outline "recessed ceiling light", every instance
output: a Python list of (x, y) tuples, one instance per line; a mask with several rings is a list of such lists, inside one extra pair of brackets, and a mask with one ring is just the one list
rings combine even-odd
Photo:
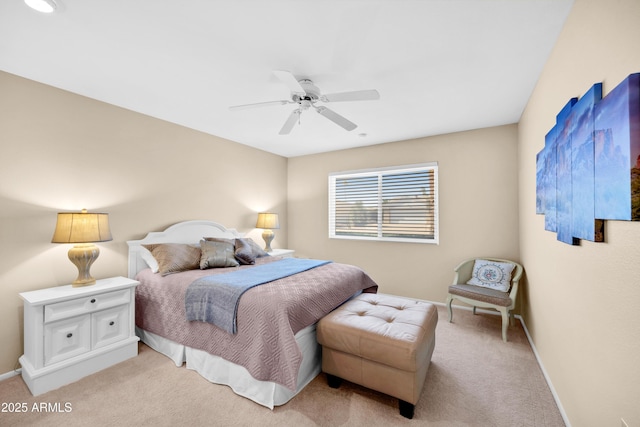
[(53, 0), (24, 0), (27, 5), (33, 9), (40, 12), (45, 13), (52, 13), (56, 10), (57, 6), (56, 2)]

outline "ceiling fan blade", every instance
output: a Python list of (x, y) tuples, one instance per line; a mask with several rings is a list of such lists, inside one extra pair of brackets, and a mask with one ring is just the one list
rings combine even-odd
[(357, 101), (372, 100), (378, 100), (380, 96), (377, 90), (373, 89), (374, 90), (365, 90), (345, 92), (336, 93), (323, 95), (320, 99), (325, 102)]
[(231, 110), (238, 110), (251, 108), (267, 106), (276, 105), (283, 105), (294, 102), (287, 100), (280, 100), (278, 101), (271, 101), (256, 103), (239, 105), (231, 106), (228, 108)]
[(323, 116), (332, 121), (343, 128), (348, 131), (355, 129), (358, 126), (344, 117), (335, 112), (334, 111), (322, 106), (316, 108), (316, 111)]
[(284, 124), (279, 133), (281, 135), (285, 135), (289, 134), (297, 122), (298, 122), (301, 112), (299, 109), (295, 109), (290, 115), (287, 120)]
[(274, 70), (273, 72), (276, 77), (289, 88), (292, 93), (300, 95), (305, 95), (305, 91), (293, 74), (288, 71)]

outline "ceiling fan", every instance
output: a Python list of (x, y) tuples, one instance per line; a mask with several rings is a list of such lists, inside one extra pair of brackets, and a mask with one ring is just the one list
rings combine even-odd
[(319, 88), (309, 79), (302, 79), (298, 80), (293, 74), (287, 71), (281, 71), (275, 70), (274, 75), (291, 90), (291, 99), (231, 106), (229, 110), (236, 110), (248, 108), (276, 105), (297, 104), (297, 108), (291, 113), (279, 132), (280, 135), (284, 135), (289, 134), (298, 121), (303, 111), (313, 108), (318, 113), (348, 131), (355, 129), (357, 125), (347, 119), (334, 111), (322, 105), (315, 105), (319, 102), (326, 103), (333, 102), (378, 100), (380, 97), (377, 90), (364, 90), (334, 93), (330, 94), (322, 94)]

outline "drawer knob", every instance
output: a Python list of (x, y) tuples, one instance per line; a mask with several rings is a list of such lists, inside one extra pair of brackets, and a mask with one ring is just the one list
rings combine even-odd
[(70, 338), (74, 335), (72, 333), (68, 333), (66, 336), (68, 338)]
[(96, 299), (94, 298), (90, 300), (91, 303), (95, 303), (96, 301)]
[(111, 326), (112, 326), (116, 323), (113, 321), (112, 321), (108, 324)]

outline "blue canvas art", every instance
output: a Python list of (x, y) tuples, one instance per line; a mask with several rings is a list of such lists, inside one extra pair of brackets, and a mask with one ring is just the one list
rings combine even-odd
[(555, 141), (557, 133), (555, 127), (552, 136), (555, 142), (546, 149), (546, 170), (553, 171), (553, 173), (547, 173), (547, 177), (545, 180), (544, 193), (545, 191), (545, 230), (556, 232), (557, 230), (557, 200), (556, 184), (557, 178), (555, 173), (557, 162), (557, 151)]
[(558, 137), (556, 141), (557, 147), (556, 180), (556, 192), (557, 236), (558, 240), (570, 244), (577, 244), (572, 235), (572, 208), (571, 204), (572, 200), (571, 170), (572, 166), (571, 145), (571, 138), (569, 116), (564, 118), (558, 131)]
[(556, 116), (556, 125), (545, 135), (545, 147), (536, 156), (536, 213), (545, 215), (545, 230), (556, 232), (558, 240), (568, 244), (579, 244), (580, 240), (604, 242), (604, 220), (640, 220), (640, 72), (629, 76), (606, 96), (602, 99), (602, 83), (595, 84), (580, 99), (572, 98)]
[(564, 125), (573, 105), (577, 102), (577, 98), (572, 98), (558, 114), (556, 118), (556, 126), (549, 131), (545, 138), (545, 147), (537, 156), (537, 190), (536, 213), (545, 214), (545, 229), (549, 231), (557, 232), (558, 220), (558, 202), (557, 175), (558, 143), (560, 139), (566, 138), (566, 134)]
[(596, 214), (598, 218), (613, 220), (640, 220), (640, 183), (638, 182), (640, 174), (640, 74), (632, 74), (608, 94), (596, 109), (595, 126), (595, 172), (596, 184), (595, 188)]
[(596, 104), (602, 99), (602, 84), (598, 83), (593, 86), (572, 108), (569, 121), (571, 128), (571, 174), (572, 198), (571, 202), (572, 216), (571, 233), (574, 238), (596, 241), (600, 237), (597, 233), (599, 225), (596, 221), (594, 191), (595, 181), (594, 172), (594, 111)]

